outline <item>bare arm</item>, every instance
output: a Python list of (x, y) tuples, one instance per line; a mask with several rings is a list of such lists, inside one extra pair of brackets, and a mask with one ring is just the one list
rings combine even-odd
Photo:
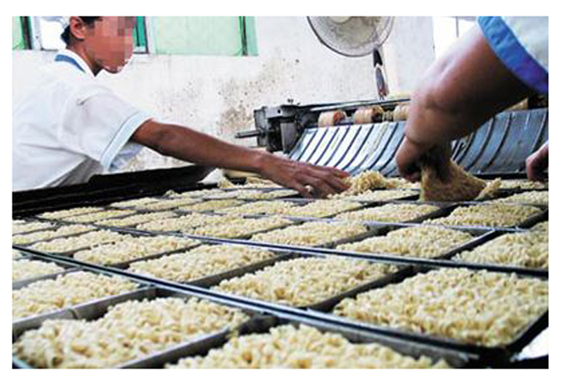
[(531, 94), (531, 90), (508, 70), (489, 47), (479, 26), (475, 26), (467, 33), (443, 56), (430, 67), (413, 96), (410, 108), (410, 114), (406, 128), (406, 136), (397, 154), (397, 161), (400, 172), (405, 178), (414, 181), (419, 179), (419, 162), (426, 152), (433, 147), (466, 135), (474, 131), (491, 117), (521, 100)]
[(537, 181), (546, 181), (546, 176), (545, 171), (548, 167), (548, 142), (546, 142), (540, 149), (528, 157), (526, 161), (526, 167), (527, 175), (530, 180)]
[(234, 145), (192, 129), (181, 126), (161, 123), (151, 120), (139, 127), (132, 137), (132, 141), (146, 146), (162, 154), (203, 165), (247, 171), (259, 174), (279, 184), (295, 189), (305, 196), (311, 196), (305, 185), (313, 186), (318, 196), (325, 196), (345, 190), (348, 186), (341, 180), (349, 175), (341, 170), (296, 162), (270, 154)]

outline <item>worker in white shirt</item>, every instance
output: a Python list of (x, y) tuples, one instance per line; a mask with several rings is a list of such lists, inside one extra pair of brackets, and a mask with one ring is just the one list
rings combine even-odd
[(347, 186), (343, 180), (349, 174), (337, 169), (296, 162), (270, 154), (230, 144), (185, 126), (162, 123), (120, 98), (108, 88), (100, 84), (95, 77), (102, 70), (118, 74), (132, 55), (135, 17), (64, 17), (66, 27), (62, 36), (68, 47), (56, 55), (54, 62), (39, 72), (35, 88), (13, 108), (13, 191), (69, 185), (86, 182), (92, 175), (106, 171), (116, 171), (145, 146), (162, 154), (203, 165), (254, 172), (279, 184), (295, 189), (305, 196), (315, 195), (324, 196), (346, 190)]

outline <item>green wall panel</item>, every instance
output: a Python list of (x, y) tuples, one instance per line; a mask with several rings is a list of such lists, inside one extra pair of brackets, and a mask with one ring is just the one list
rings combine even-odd
[(154, 50), (157, 54), (210, 55), (239, 56), (243, 55), (240, 17), (153, 17), (152, 23), (154, 43)]

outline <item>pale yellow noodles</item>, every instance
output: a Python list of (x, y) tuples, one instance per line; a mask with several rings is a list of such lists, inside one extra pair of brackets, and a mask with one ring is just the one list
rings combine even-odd
[(293, 221), (279, 217), (274, 216), (257, 219), (237, 218), (229, 220), (221, 224), (212, 224), (194, 229), (195, 230), (188, 231), (189, 234), (225, 238), (234, 238), (245, 237), (258, 232), (265, 231), (293, 224)]
[(115, 202), (109, 205), (115, 207), (121, 208), (130, 207), (136, 207), (138, 206), (156, 202), (159, 201), (157, 198), (150, 197), (146, 197), (142, 198)]
[(520, 332), (548, 309), (548, 282), (540, 279), (518, 277), (513, 274), (494, 273), (485, 271), (476, 272), (465, 269), (442, 269), (415, 276), (397, 284), (391, 284), (341, 301), (334, 309), (334, 314), (354, 320), (392, 328), (454, 339), (469, 344), (491, 347), (503, 346), (511, 343)]
[(128, 216), (123, 218), (119, 218), (104, 220), (97, 223), (98, 225), (114, 227), (131, 227), (143, 223), (154, 221), (159, 221), (163, 219), (175, 217), (178, 216), (173, 212), (165, 211), (163, 212), (155, 212), (136, 214), (132, 216)]
[(196, 213), (192, 213), (187, 215), (170, 218), (154, 220), (138, 225), (137, 224), (137, 229), (148, 231), (179, 231), (186, 232), (197, 227), (213, 224), (222, 224), (232, 219), (232, 217), (228, 217), (217, 215), (209, 215)]
[(25, 332), (13, 346), (13, 351), (16, 356), (37, 368), (102, 368), (115, 367), (126, 362), (141, 358), (179, 344), (191, 341), (197, 337), (237, 327), (249, 318), (240, 311), (203, 300), (192, 298), (185, 300), (178, 298), (159, 298), (151, 301), (130, 301), (113, 306), (103, 317), (93, 321), (75, 320), (48, 320), (38, 329)]
[(530, 217), (540, 212), (540, 209), (532, 206), (497, 204), (482, 204), (473, 206), (462, 206), (455, 209), (449, 216), (425, 221), (424, 223), (429, 224), (454, 225), (479, 226), (506, 227), (512, 227), (521, 223)]
[(281, 190), (266, 191), (247, 189), (237, 189), (235, 190), (227, 191), (223, 193), (215, 194), (207, 198), (214, 199), (230, 199), (253, 200), (262, 200), (273, 199), (298, 195), (297, 191), (285, 189)]
[(133, 210), (128, 210), (112, 210), (99, 212), (95, 212), (87, 214), (75, 216), (67, 217), (63, 220), (70, 222), (85, 223), (89, 223), (98, 222), (107, 219), (132, 215), (137, 212)]
[(38, 216), (45, 219), (62, 219), (73, 216), (94, 212), (104, 211), (104, 209), (100, 207), (79, 207), (65, 210), (50, 212), (44, 212)]
[(22, 260), (12, 260), (12, 282), (20, 281), (50, 274), (54, 274), (59, 272), (64, 271), (64, 268), (55, 264), (36, 260), (20, 259)]
[(21, 220), (12, 220), (12, 234), (17, 234), (30, 232), (42, 229), (50, 228), (55, 225), (53, 223), (45, 222), (28, 222)]
[(35, 243), (30, 248), (41, 251), (59, 253), (81, 249), (92, 247), (102, 244), (121, 240), (127, 235), (123, 235), (116, 232), (104, 230), (90, 232), (76, 236), (65, 238), (59, 238), (48, 241)]
[(501, 189), (539, 189), (548, 188), (548, 183), (542, 183), (537, 181), (533, 181), (522, 179), (517, 179), (515, 180), (502, 180), (501, 185)]
[(126, 236), (120, 241), (109, 244), (101, 245), (91, 249), (80, 251), (74, 254), (74, 258), (81, 261), (86, 262), (104, 265), (116, 264), (143, 257), (195, 246), (200, 242), (191, 239), (175, 237), (161, 236), (152, 236), (138, 237)]
[(393, 188), (393, 187), (382, 174), (376, 171), (369, 170), (361, 173), (353, 177), (346, 177), (345, 182), (350, 186), (347, 190), (341, 193), (333, 196), (336, 197), (342, 197), (359, 194), (374, 189)]
[(33, 233), (16, 235), (12, 237), (12, 243), (22, 245), (27, 244), (41, 240), (46, 240), (84, 232), (90, 231), (95, 229), (95, 227), (82, 225), (67, 225), (60, 228), (42, 231), (37, 232)]
[(201, 201), (197, 199), (185, 198), (179, 198), (177, 199), (160, 199), (156, 201), (149, 203), (137, 205), (136, 208), (141, 210), (154, 211), (160, 211), (174, 209), (184, 206), (195, 204)]
[(475, 248), (474, 250), (461, 253), (454, 258), (455, 260), (478, 263), (494, 263), (499, 264), (533, 268), (548, 269), (548, 259), (549, 255), (548, 244), (548, 235), (542, 231), (532, 232), (510, 233), (501, 236)]
[(418, 195), (418, 192), (410, 190), (377, 190), (373, 191), (369, 190), (359, 194), (353, 195), (349, 195), (343, 196), (343, 200), (360, 201), (368, 201), (373, 202), (393, 200), (405, 198), (415, 195)]
[(128, 270), (140, 274), (163, 279), (179, 282), (188, 282), (234, 269), (271, 259), (277, 255), (267, 250), (255, 249), (246, 246), (228, 245), (214, 245), (212, 246), (203, 246), (187, 252), (165, 256), (159, 259), (145, 261), (135, 262), (131, 264)]
[(544, 205), (548, 205), (549, 196), (547, 191), (528, 191), (521, 193), (515, 194), (504, 198), (493, 200), (492, 203), (518, 203), (525, 204)]
[(377, 222), (402, 222), (411, 221), (436, 211), (440, 208), (432, 205), (422, 204), (411, 204), (405, 203), (403, 204), (388, 204), (378, 207), (369, 208), (343, 213), (334, 218), (338, 220), (364, 221)]
[(214, 211), (225, 208), (239, 205), (244, 203), (243, 201), (232, 199), (222, 199), (224, 200), (219, 200), (201, 201), (197, 204), (188, 206), (180, 207), (181, 210), (193, 212), (198, 211)]
[(336, 249), (343, 251), (361, 252), (379, 254), (388, 254), (402, 256), (407, 256), (425, 258), (434, 258), (440, 256), (461, 245), (474, 238), (471, 235), (465, 232), (433, 226), (419, 226), (417, 227), (403, 228), (395, 230), (383, 236), (369, 238), (359, 242), (344, 244), (337, 247)]
[(251, 203), (247, 203), (234, 207), (225, 208), (217, 211), (217, 213), (229, 214), (234, 215), (252, 215), (275, 214), (279, 212), (283, 209), (294, 207), (294, 203), (289, 201), (282, 201), (276, 200), (274, 201), (259, 201)]
[(308, 222), (302, 224), (264, 233), (254, 235), (250, 240), (276, 244), (313, 246), (322, 245), (357, 236), (368, 231), (367, 227), (360, 224), (347, 222), (343, 223)]
[(316, 200), (306, 205), (279, 209), (277, 213), (285, 216), (304, 217), (323, 217), (332, 216), (341, 212), (356, 209), (362, 207), (362, 205), (354, 201), (336, 200)]
[(270, 267), (240, 277), (222, 281), (215, 289), (222, 292), (293, 306), (305, 306), (317, 303), (366, 283), (380, 278), (396, 271), (396, 267), (382, 264), (331, 256), (323, 257), (301, 258), (280, 262)]
[(210, 350), (204, 358), (200, 356), (182, 359), (173, 365), (167, 365), (167, 368), (304, 368), (449, 368), (448, 364), (443, 359), (435, 363), (430, 358), (422, 356), (417, 359), (403, 355), (389, 348), (376, 343), (358, 344), (352, 343), (340, 334), (322, 332), (314, 328), (301, 324), (298, 329), (291, 325), (283, 325), (269, 329), (269, 333), (245, 335), (230, 339), (223, 347)]
[(54, 280), (37, 281), (21, 289), (12, 291), (12, 316), (13, 320), (46, 313), (101, 298), (120, 294), (131, 291), (137, 288), (137, 284), (120, 277), (113, 277), (80, 271), (59, 276)]
[(188, 191), (186, 192), (178, 193), (174, 191), (169, 191), (164, 194), (164, 196), (169, 197), (175, 198), (182, 197), (209, 197), (216, 194), (224, 193), (226, 191), (224, 191), (220, 189), (204, 189), (202, 190)]

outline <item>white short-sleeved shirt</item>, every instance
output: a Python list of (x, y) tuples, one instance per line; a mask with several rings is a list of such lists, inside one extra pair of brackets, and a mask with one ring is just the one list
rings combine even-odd
[(40, 70), (34, 83), (34, 89), (14, 106), (13, 113), (12, 155), (13, 159), (13, 191), (76, 184), (86, 182), (92, 175), (107, 171), (113, 171), (121, 167), (141, 150), (142, 146), (128, 141), (138, 127), (152, 117), (122, 100), (107, 87), (99, 83), (86, 63), (77, 54), (65, 49), (56, 56), (56, 61)]

